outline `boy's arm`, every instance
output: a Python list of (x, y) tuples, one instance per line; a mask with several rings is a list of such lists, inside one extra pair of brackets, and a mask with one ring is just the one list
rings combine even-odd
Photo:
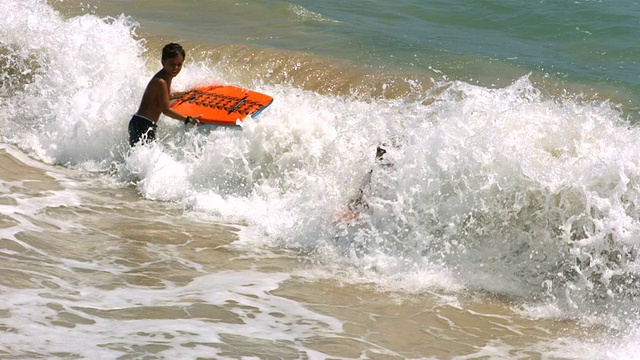
[[(161, 106), (162, 113), (167, 116), (180, 121), (186, 121), (187, 116), (181, 114), (174, 110), (170, 106), (170, 101), (169, 90), (166, 82), (162, 79), (157, 79), (154, 81), (157, 81), (159, 90), (159, 102)], [(202, 115), (197, 115), (199, 116), (192, 117), (196, 123), (199, 123), (199, 119)]]

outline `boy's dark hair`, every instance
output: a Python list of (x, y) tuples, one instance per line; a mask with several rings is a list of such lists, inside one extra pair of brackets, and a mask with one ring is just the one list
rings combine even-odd
[(185, 52), (181, 45), (176, 43), (170, 43), (166, 45), (165, 45), (162, 51), (162, 60), (173, 58), (181, 54), (184, 59), (186, 57)]

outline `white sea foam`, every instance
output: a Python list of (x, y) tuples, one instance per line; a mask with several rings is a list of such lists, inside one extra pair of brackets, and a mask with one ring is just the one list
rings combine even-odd
[[(4, 12), (23, 12), (26, 16), (10, 18), (3, 27), (6, 48), (26, 47), (21, 53), (9, 55), (16, 61), (35, 58), (37, 74), (22, 92), (13, 93), (6, 109), (10, 117), (26, 121), (8, 122), (2, 138), (47, 162), (74, 166), (107, 169), (116, 162), (121, 180), (136, 180), (139, 191), (149, 199), (182, 203), (189, 209), (217, 214), (224, 221), (242, 221), (262, 229), (268, 238), (306, 249), (336, 247), (338, 253), (355, 255), (365, 265), (390, 274), (423, 270), (438, 265), (459, 273), (459, 280), (467, 285), (509, 294), (528, 293), (539, 298), (543, 282), (591, 282), (590, 273), (603, 274), (607, 280), (621, 271), (592, 268), (577, 269), (580, 278), (564, 279), (578, 256), (586, 256), (608, 233), (615, 241), (609, 251), (634, 244), (636, 215), (628, 205), (634, 199), (636, 131), (628, 127), (608, 104), (548, 98), (525, 78), (504, 89), (488, 89), (461, 83), (449, 83), (429, 107), (423, 103), (432, 94), (427, 91), (399, 99), (360, 100), (356, 98), (322, 95), (280, 84), (255, 86), (259, 90), (272, 94), (276, 100), (258, 119), (248, 119), (241, 130), (185, 130), (180, 123), (162, 118), (157, 145), (126, 150), (126, 124), (152, 71), (146, 68), (142, 43), (134, 38), (135, 24), (130, 18), (102, 19), (90, 15), (64, 20), (39, 1), (31, 10), (11, 1), (4, 4)], [(394, 139), (400, 146), (388, 149), (387, 157), (395, 157), (394, 171), (375, 171), (367, 197), (372, 211), (353, 239), (335, 242), (335, 215), (355, 192), (366, 173), (376, 166), (373, 157), (377, 144)], [(175, 83), (178, 90), (197, 84), (204, 78), (221, 80), (213, 65), (205, 62), (189, 63)], [(29, 22), (30, 15), (42, 18), (36, 25)]]
[[(157, 143), (128, 150), (126, 125), (154, 68), (144, 56), (144, 42), (135, 38), (135, 22), (125, 16), (105, 20), (89, 15), (65, 20), (40, 1), (3, 1), (0, 14), (5, 20), (0, 28), (3, 61), (12, 64), (8, 72), (24, 73), (20, 81), (2, 85), (2, 95), (9, 100), (0, 104), (3, 142), (14, 144), (41, 161), (84, 169), (117, 170), (113, 176), (124, 183), (133, 181), (144, 198), (179, 203), (191, 212), (205, 214), (219, 221), (246, 224), (261, 236), (256, 243), (300, 250), (322, 265), (308, 276), (327, 276), (326, 263), (337, 263), (345, 278), (353, 282), (376, 281), (397, 291), (418, 291), (439, 287), (453, 291), (472, 289), (505, 295), (526, 303), (530, 315), (545, 318), (593, 318), (608, 324), (609, 316), (633, 319), (637, 317), (638, 276), (639, 192), (638, 133), (609, 102), (583, 101), (571, 95), (553, 97), (538, 89), (525, 76), (506, 88), (490, 89), (461, 82), (440, 83), (437, 91), (417, 91), (404, 98), (367, 100), (360, 97), (324, 95), (285, 84), (243, 84), (273, 95), (276, 101), (256, 119), (246, 119), (241, 130), (204, 128), (192, 129), (166, 118), (161, 119)], [(188, 62), (174, 85), (178, 91), (208, 81), (223, 82), (224, 76), (208, 61)], [(373, 182), (364, 190), (369, 209), (357, 223), (335, 223), (371, 168)], [(378, 143), (396, 143), (387, 149), (394, 168), (380, 168), (373, 157)]]
[[(32, 354), (66, 353), (89, 358), (118, 356), (128, 347), (160, 346), (165, 357), (196, 357), (204, 353), (222, 355), (211, 345), (223, 342), (234, 343), (233, 338), (240, 344), (250, 338), (258, 338), (278, 350), (277, 342), (282, 342), (281, 351), (295, 354), (296, 350), (284, 344), (295, 344), (322, 333), (338, 333), (343, 325), (335, 319), (310, 311), (294, 301), (266, 294), (289, 277), (285, 274), (269, 274), (246, 272), (222, 272), (217, 274), (202, 276), (185, 286), (161, 289), (135, 288), (108, 290), (86, 287), (79, 292), (65, 290), (77, 288), (72, 284), (58, 284), (60, 289), (42, 290), (21, 290), (18, 297), (12, 289), (0, 289), (3, 308), (10, 309), (10, 317), (4, 320), (4, 325), (21, 331), (5, 332), (0, 350), (10, 353), (28, 348)], [(215, 307), (219, 307), (219, 318), (199, 318), (188, 311), (197, 311), (197, 304), (209, 306), (208, 317)], [(177, 316), (169, 321), (163, 317), (153, 319), (153, 308), (167, 309), (176, 308)], [(128, 310), (134, 311), (148, 306), (150, 316), (122, 321)], [(69, 326), (56, 326), (56, 331), (50, 331), (51, 327), (69, 320)], [(264, 351), (275, 351), (266, 346)], [(32, 324), (25, 328), (24, 323)]]

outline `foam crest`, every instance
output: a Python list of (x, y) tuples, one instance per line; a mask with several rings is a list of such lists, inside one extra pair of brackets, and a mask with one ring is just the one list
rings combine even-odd
[[(591, 307), (596, 299), (606, 296), (605, 307), (635, 293), (635, 238), (638, 216), (635, 211), (637, 172), (635, 129), (629, 128), (616, 109), (608, 102), (586, 102), (574, 97), (552, 98), (538, 89), (525, 77), (503, 89), (489, 89), (462, 83), (443, 84), (443, 89), (411, 94), (407, 98), (366, 101), (351, 97), (328, 96), (283, 85), (258, 89), (274, 95), (277, 101), (257, 119), (248, 119), (239, 130), (193, 130), (180, 136), (181, 125), (169, 126), (165, 144), (148, 147), (131, 157), (145, 166), (139, 186), (145, 196), (184, 203), (189, 210), (213, 214), (223, 221), (242, 221), (262, 230), (267, 241), (314, 251), (320, 256), (393, 278), (423, 273), (442, 273), (444, 286), (454, 289), (462, 285), (487, 291), (555, 302), (563, 309)], [(371, 183), (364, 192), (368, 207), (357, 224), (336, 222), (337, 216), (352, 198), (371, 169)], [(378, 166), (374, 159), (376, 146), (386, 142), (391, 168)], [(424, 288), (434, 284), (425, 276)]]
[(92, 15), (85, 15), (65, 20), (42, 1), (10, 1), (0, 4), (0, 13), (5, 20), (1, 27), (4, 58), (15, 70), (30, 75), (22, 79), (27, 82), (16, 88), (10, 83), (3, 91), (9, 94), (11, 100), (2, 106), (7, 130), (3, 131), (5, 141), (21, 146), (25, 150), (48, 162), (76, 165), (88, 161), (105, 161), (111, 150), (117, 148), (125, 134), (123, 120), (134, 111), (135, 102), (144, 87), (145, 63), (141, 56), (143, 49), (141, 41), (134, 39), (136, 23), (126, 16), (101, 19)]
[(638, 150), (636, 129), (628, 127), (614, 108), (606, 102), (582, 102), (573, 98), (553, 99), (546, 96), (524, 77), (510, 87), (492, 90), (455, 82), (427, 111), (426, 121), (415, 126), (400, 162), (395, 163), (396, 173), (372, 188), (373, 210), (370, 221), (374, 225), (365, 239), (367, 252), (373, 247), (412, 258), (418, 263), (424, 259), (454, 269), (467, 285), (494, 292), (558, 301), (563, 308), (620, 307), (611, 305), (636, 294), (635, 252), (638, 215), (631, 199), (637, 199), (638, 166), (635, 154)]
[(312, 11), (300, 5), (296, 4), (290, 4), (289, 9), (301, 19), (304, 20), (309, 20), (323, 22), (340, 23), (339, 21), (326, 17), (321, 14)]

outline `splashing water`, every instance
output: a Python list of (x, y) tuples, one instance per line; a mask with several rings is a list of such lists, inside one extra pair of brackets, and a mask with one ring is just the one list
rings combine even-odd
[[(186, 129), (177, 122), (161, 119), (158, 143), (128, 151), (125, 127), (147, 82), (159, 63), (145, 58), (145, 41), (136, 35), (137, 23), (127, 16), (104, 18), (88, 15), (65, 19), (41, 1), (35, 1), (0, 3), (0, 12), (5, 20), (0, 29), (0, 62), (3, 66), (0, 107), (3, 142), (13, 144), (42, 161), (101, 173), (116, 169), (110, 176), (123, 183), (135, 182), (139, 192), (148, 199), (181, 203), (189, 212), (207, 214), (221, 221), (246, 223), (262, 232), (264, 245), (281, 246), (315, 254), (319, 262), (349, 264), (386, 287), (410, 288), (396, 279), (410, 279), (413, 292), (434, 286), (434, 277), (422, 275), (437, 272), (442, 280), (435, 285), (458, 289), (463, 287), (525, 299), (531, 304), (553, 304), (566, 318), (598, 314), (616, 315), (620, 321), (636, 321), (638, 281), (638, 213), (636, 203), (640, 202), (637, 129), (629, 126), (615, 106), (607, 101), (589, 101), (566, 94), (557, 96), (546, 93), (524, 76), (505, 88), (491, 89), (453, 81), (442, 81), (427, 89), (413, 82), (409, 94), (397, 97), (323, 94), (264, 77), (244, 85), (273, 95), (276, 100), (258, 119), (246, 119), (241, 131), (226, 129)], [(201, 83), (224, 82), (225, 73), (205, 56), (188, 62), (173, 86), (179, 91)], [(369, 208), (354, 222), (339, 222), (336, 214), (344, 210), (371, 169), (371, 182), (363, 191)], [(395, 138), (398, 146), (388, 150), (394, 166), (382, 168), (374, 160), (377, 145)]]

